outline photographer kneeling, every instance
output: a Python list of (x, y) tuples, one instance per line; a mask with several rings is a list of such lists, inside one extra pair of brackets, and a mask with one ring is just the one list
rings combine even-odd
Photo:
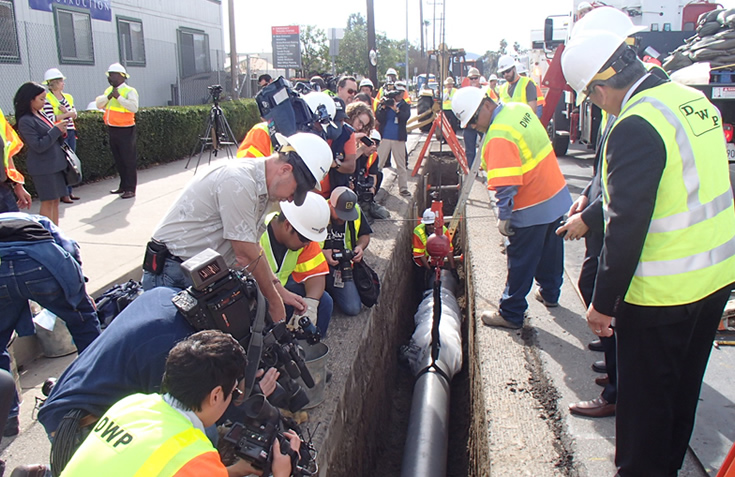
[[(240, 385), (247, 362), (245, 350), (232, 336), (217, 330), (209, 330), (196, 333), (177, 344), (169, 353), (161, 386), (162, 394), (133, 394), (116, 403), (102, 417), (68, 463), (61, 477), (89, 475), (90, 471), (110, 476), (151, 475), (169, 475), (242, 476), (256, 471), (246, 460), (240, 460), (228, 468), (224, 466), (217, 451), (204, 434), (204, 429), (215, 424), (233, 400), (241, 395)], [(273, 460), (272, 470), (275, 477), (291, 475), (291, 457), (281, 453), (280, 444), (276, 438), (272, 448)], [(286, 431), (291, 448), (299, 449), (301, 439), (294, 433)]]
[(357, 203), (357, 194), (345, 187), (338, 187), (332, 192), (329, 202), (331, 217), (323, 252), (330, 267), (330, 272), (327, 279), (327, 290), (343, 313), (350, 316), (355, 316), (361, 311), (362, 305), (361, 298), (353, 278), (352, 271), (353, 262), (360, 262), (363, 258), (363, 254), (369, 243), (372, 230)]

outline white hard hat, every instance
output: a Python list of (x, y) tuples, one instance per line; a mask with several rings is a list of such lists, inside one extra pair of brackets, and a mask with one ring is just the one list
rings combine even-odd
[(498, 74), (502, 74), (506, 71), (516, 66), (516, 62), (515, 62), (514, 58), (509, 55), (504, 55), (499, 58), (498, 64)]
[(324, 105), (328, 113), (330, 120), (334, 120), (336, 113), (336, 107), (334, 101), (331, 96), (323, 92), (311, 92), (302, 97), (313, 113), (316, 113), (320, 105)]
[(564, 76), (567, 82), (577, 92), (577, 105), (581, 104), (586, 97), (585, 89), (594, 80), (605, 80), (614, 75), (615, 71), (610, 68), (598, 75), (601, 69), (624, 42), (627, 36), (608, 31), (598, 30), (588, 30), (570, 39), (562, 54), (561, 63)]
[(369, 86), (371, 89), (374, 88), (374, 84), (372, 82), (369, 78), (366, 78), (362, 79), (359, 85), (359, 88), (362, 88), (364, 86)]
[[(320, 183), (329, 171), (332, 163), (333, 157), (331, 149), (325, 140), (315, 134), (300, 132), (287, 138), (277, 133), (276, 138), (281, 147), (281, 152), (288, 152), (292, 150), (300, 157), (307, 172), (294, 165), (294, 175), (298, 184), (294, 200), (299, 205), (303, 199), (307, 191), (313, 189), (321, 190)], [(309, 172), (312, 177), (305, 177)]]
[(488, 81), (498, 81), (498, 76), (494, 73), (489, 76)]
[(451, 106), (456, 117), (460, 122), (462, 128), (465, 128), (480, 106), (484, 98), (487, 97), (486, 92), (478, 88), (461, 88), (453, 95)]
[(320, 242), (325, 240), (327, 235), (327, 228), (330, 218), (330, 210), (326, 200), (319, 195), (313, 192), (308, 192), (303, 203), (299, 206), (292, 202), (284, 201), (280, 202), (281, 211), (289, 222), (301, 235), (314, 242)]
[(577, 13), (579, 14), (588, 12), (593, 9), (592, 5), (588, 2), (586, 1), (582, 1), (577, 7)]
[(379, 141), (382, 139), (381, 135), (377, 129), (373, 129), (370, 131), (370, 135), (369, 135), (371, 139)]
[(395, 82), (396, 89), (399, 90), (405, 91), (407, 89), (406, 82), (402, 80), (400, 80)]
[(518, 74), (526, 73), (526, 74), (528, 73), (528, 69), (524, 63), (518, 63), (517, 66), (517, 70)]
[(607, 31), (627, 37), (646, 30), (646, 26), (635, 25), (627, 14), (616, 8), (607, 6), (595, 9), (591, 11), (581, 19), (574, 24), (570, 38), (583, 34), (584, 31), (595, 30), (602, 30)]
[(473, 67), (468, 70), (467, 77), (480, 76), (480, 72), (478, 68), (474, 67)]
[(427, 209), (423, 212), (422, 221), (421, 219), (422, 224), (434, 224), (435, 222), (436, 215), (431, 209)]
[(109, 66), (107, 70), (108, 75), (109, 77), (109, 73), (120, 73), (123, 77), (128, 78), (130, 77), (125, 68), (119, 63), (114, 63)]
[(390, 67), (392, 68), (388, 68), (388, 70), (386, 72), (386, 76), (391, 75), (397, 76), (397, 72), (394, 68)]
[(43, 84), (48, 84), (49, 80), (60, 79), (66, 79), (66, 78), (61, 72), (58, 68), (51, 68), (47, 70), (46, 70), (44, 74), (44, 79)]
[(453, 78), (451, 77), (447, 77), (444, 82), (444, 85), (454, 84), (455, 83)]

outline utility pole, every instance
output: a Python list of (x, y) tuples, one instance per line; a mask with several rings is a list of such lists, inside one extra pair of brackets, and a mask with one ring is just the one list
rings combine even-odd
[(406, 32), (405, 65), (405, 71), (406, 87), (408, 92), (409, 75), (409, 23), (408, 4), (408, 0), (406, 0)]
[(369, 71), (369, 76), (376, 88), (379, 87), (376, 63), (370, 59), (370, 52), (377, 54), (375, 33), (374, 14), (373, 0), (367, 0), (367, 33), (368, 39)]
[(229, 31), (230, 49), (231, 75), (231, 90), (233, 99), (239, 99), (238, 80), (239, 65), (237, 52), (235, 26), (235, 15), (234, 0), (228, 0)]
[(423, 14), (423, 0), (419, 0), (420, 16), (420, 27), (421, 33), (420, 31), (421, 45), (421, 56), (424, 57), (425, 55), (424, 32), (425, 28)]

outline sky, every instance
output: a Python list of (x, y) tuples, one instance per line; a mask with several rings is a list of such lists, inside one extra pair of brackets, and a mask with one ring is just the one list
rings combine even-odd
[[(467, 53), (483, 54), (488, 50), (497, 50), (501, 39), (506, 39), (510, 46), (517, 40), (523, 47), (530, 48), (530, 30), (542, 30), (546, 16), (567, 14), (572, 10), (573, 0), (527, 0), (521, 3), (509, 0), (436, 0), (436, 4), (430, 0), (374, 0), (375, 30), (384, 33), (390, 38), (398, 40), (406, 38), (406, 12), (408, 12), (408, 42), (418, 45), (420, 41), (420, 24), (419, 5), (423, 1), (423, 18), (431, 23), (428, 28), (428, 47), (434, 46), (434, 27), (436, 23), (436, 44), (440, 43), (441, 21), (442, 11), (446, 2), (446, 42), (450, 48), (464, 48)], [(314, 25), (327, 32), (327, 28), (344, 28), (350, 13), (359, 13), (366, 17), (366, 0), (316, 3), (292, 0), (281, 0), (235, 1), (235, 14), (238, 53), (252, 53), (271, 52), (271, 26)], [(229, 52), (229, 38), (227, 30), (227, 1), (233, 0), (226, 0), (222, 3), (225, 17), (225, 50)], [(722, 0), (718, 2), (726, 7), (735, 7), (735, 0)], [(436, 9), (436, 22), (433, 17)]]

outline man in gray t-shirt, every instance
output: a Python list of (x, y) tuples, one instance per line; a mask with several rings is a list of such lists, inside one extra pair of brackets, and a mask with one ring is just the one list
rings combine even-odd
[(149, 246), (164, 245), (169, 251), (162, 270), (157, 273), (147, 268), (143, 275), (143, 288), (147, 290), (159, 286), (185, 288), (193, 284), (179, 264), (210, 247), (222, 255), (230, 268), (244, 267), (252, 273), (269, 304), (269, 311), (274, 322), (285, 318), (284, 303), (302, 311), (306, 307), (301, 297), (286, 290), (274, 276), (266, 260), (261, 260), (263, 253), (258, 241), (265, 229), (264, 220), (269, 207), (280, 201), (287, 200), (301, 206), (308, 191), (317, 188), (331, 166), (332, 152), (326, 142), (317, 135), (306, 133), (298, 133), (288, 138), (279, 135), (280, 150), (269, 157), (231, 160), (192, 180), (173, 204), (153, 233), (153, 239)]

